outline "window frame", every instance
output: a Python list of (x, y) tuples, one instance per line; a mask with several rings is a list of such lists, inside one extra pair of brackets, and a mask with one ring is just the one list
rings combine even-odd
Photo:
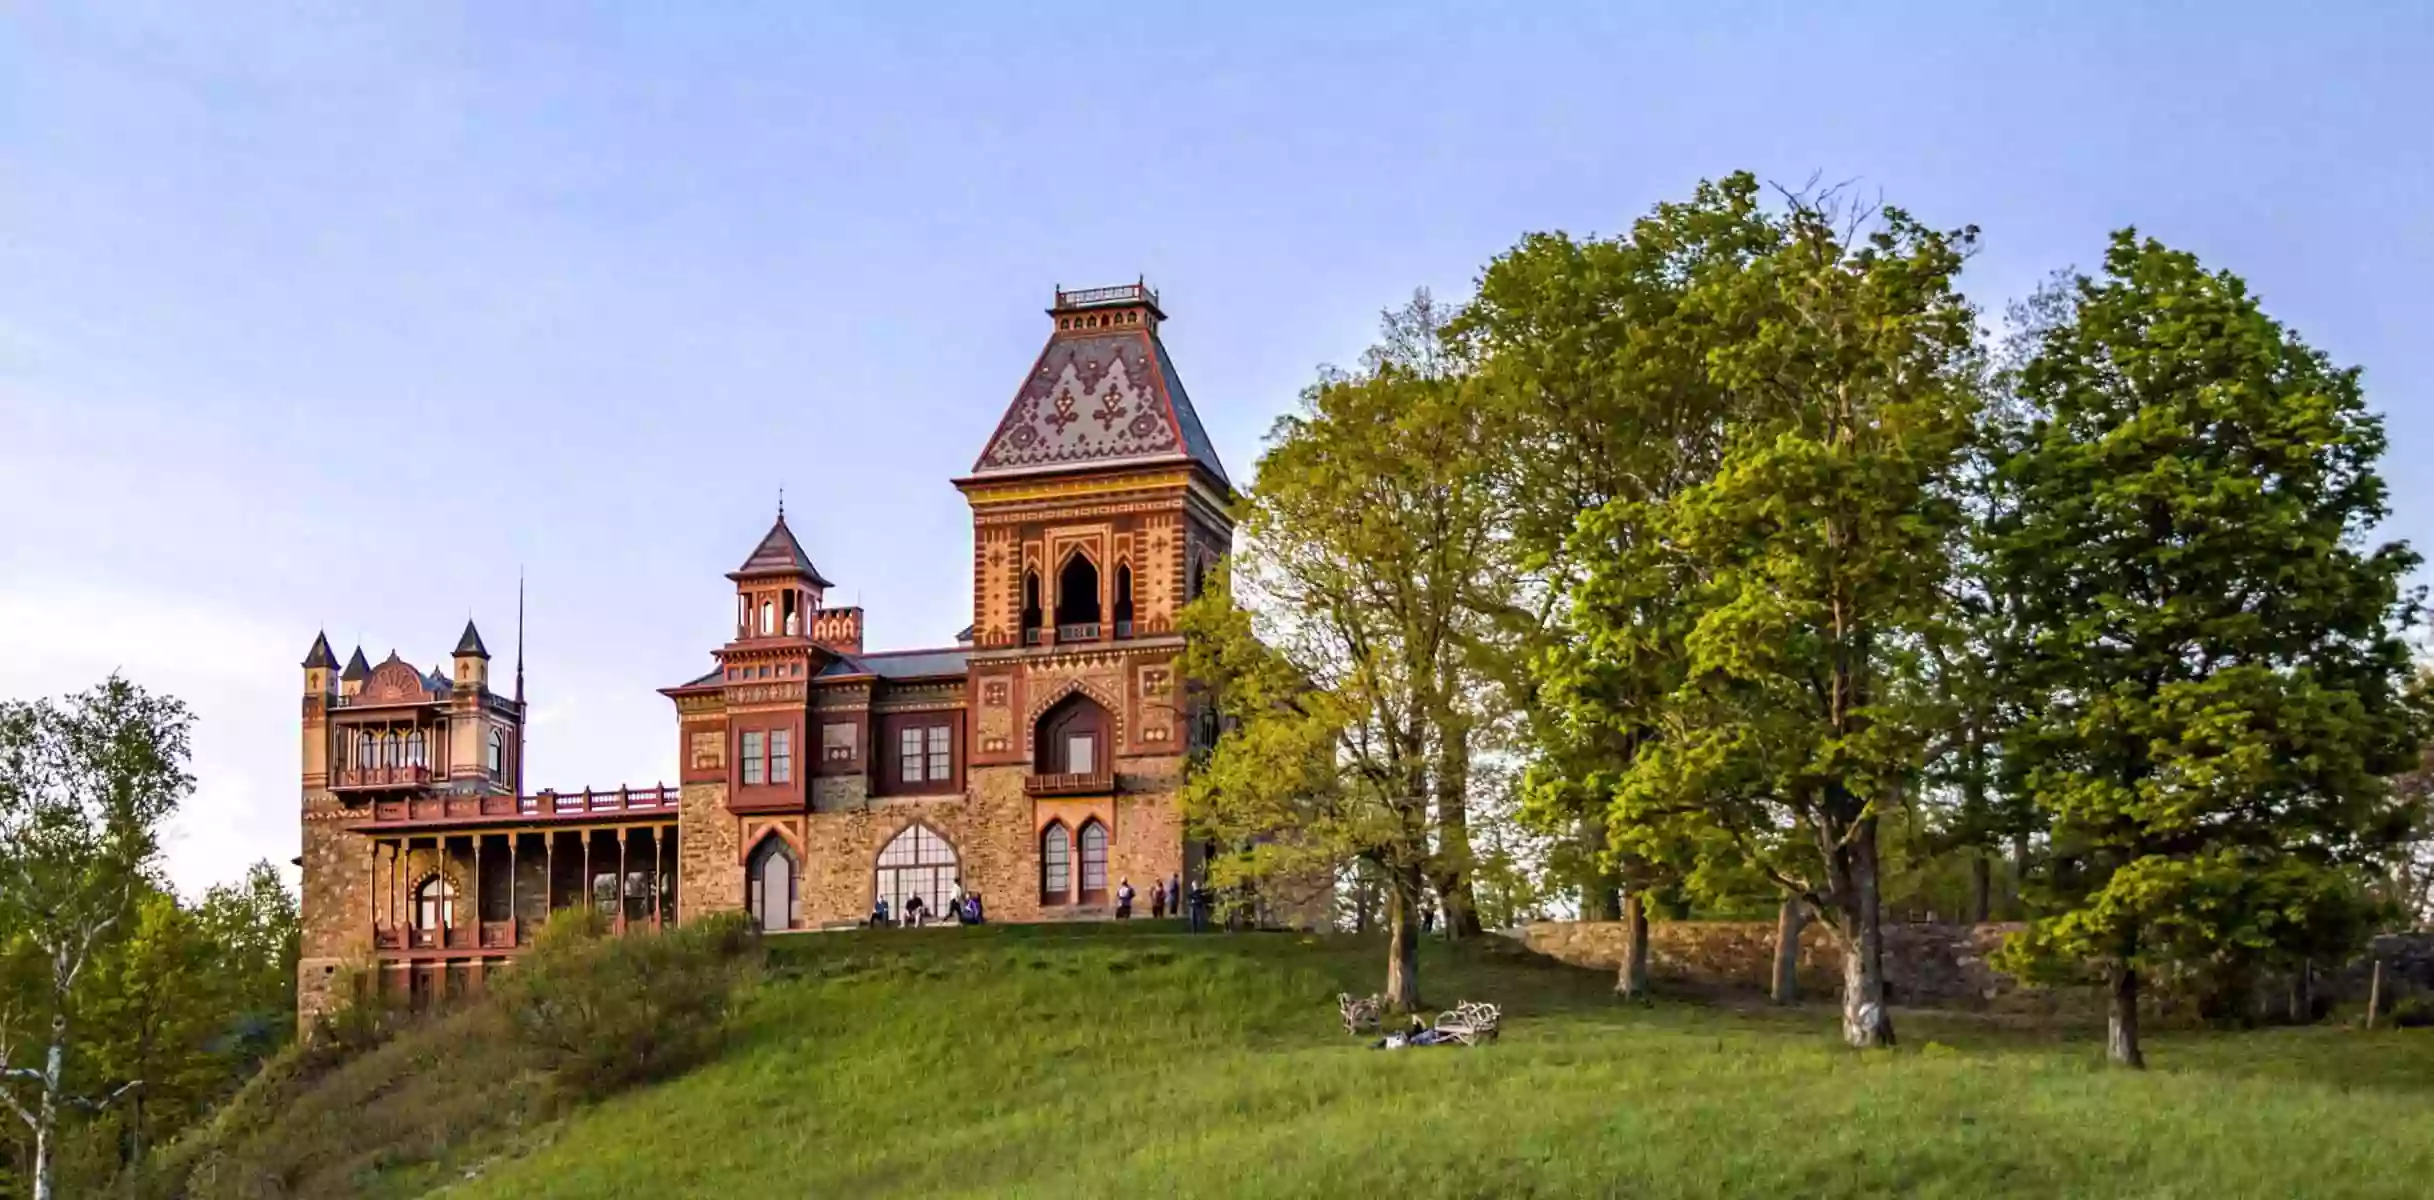
[(741, 771), (740, 786), (763, 786), (766, 781), (766, 735), (764, 730), (739, 730), (739, 750), (738, 759)]
[(1052, 820), (1039, 834), (1040, 874), (1040, 900), (1043, 905), (1067, 905), (1072, 903), (1073, 865), (1074, 849), (1072, 835), (1061, 820)]
[[(1077, 849), (1080, 866), (1078, 882), (1078, 900), (1084, 904), (1099, 904), (1108, 901), (1109, 848), (1110, 838), (1106, 826), (1095, 816), (1083, 822), (1076, 836)], [(1094, 867), (1097, 875), (1097, 887), (1090, 886)], [(1094, 863), (1092, 837), (1096, 833), (1096, 855)]]
[(792, 782), (791, 729), (780, 728), (768, 730), (768, 781), (772, 784), (787, 784)]

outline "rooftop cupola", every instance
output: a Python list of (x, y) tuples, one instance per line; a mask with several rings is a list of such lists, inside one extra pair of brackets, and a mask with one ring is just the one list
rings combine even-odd
[(742, 565), (727, 576), (737, 587), (736, 641), (770, 638), (798, 638), (808, 636), (814, 614), (820, 610), (824, 590), (834, 585), (818, 571), (787, 524), (781, 498), (775, 523)]
[(469, 618), (462, 634), (452, 653), (454, 665), (454, 683), (461, 687), (486, 688), (488, 663), (490, 656), (473, 621)]

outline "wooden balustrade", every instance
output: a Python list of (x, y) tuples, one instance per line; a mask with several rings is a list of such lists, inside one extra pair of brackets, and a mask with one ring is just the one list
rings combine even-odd
[(1025, 794), (1034, 797), (1084, 796), (1112, 794), (1115, 789), (1115, 779), (1111, 772), (1094, 773), (1056, 773), (1027, 775), (1024, 785)]
[(657, 785), (645, 788), (619, 788), (612, 791), (543, 792), (528, 796), (435, 794), (374, 800), (370, 812), (373, 826), (509, 819), (551, 821), (637, 814), (670, 814), (680, 806), (681, 788)]

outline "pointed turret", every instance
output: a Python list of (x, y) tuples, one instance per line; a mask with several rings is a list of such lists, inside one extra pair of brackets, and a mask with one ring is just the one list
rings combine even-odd
[(360, 646), (355, 648), (340, 677), (340, 691), (343, 696), (353, 696), (359, 693), (371, 674), (371, 669)]
[(339, 665), (323, 631), (317, 635), (301, 665), (304, 674), (303, 689), (307, 697), (327, 697), (334, 689)]
[(748, 578), (768, 578), (789, 575), (802, 575), (814, 587), (824, 589), (834, 585), (820, 574), (788, 526), (781, 506), (775, 523), (740, 567), (727, 577), (739, 581)]
[(1188, 464), (1199, 466), (1223, 489), (1231, 484), (1156, 331), (1164, 317), (1155, 292), (1139, 284), (1055, 293), (1050, 339), (971, 471), (974, 479), (1109, 466)]
[(454, 668), (454, 683), (459, 687), (486, 688), (488, 663), (490, 656), (473, 621), (469, 618), (462, 634), (452, 653)]

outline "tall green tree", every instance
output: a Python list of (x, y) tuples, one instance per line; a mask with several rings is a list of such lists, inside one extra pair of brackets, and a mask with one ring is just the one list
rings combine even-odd
[(191, 718), (182, 704), (115, 677), (66, 701), (0, 702), (0, 937), (30, 949), (39, 972), (22, 1011), (0, 1012), (0, 1101), (23, 1122), (33, 1141), (31, 1191), (36, 1200), (54, 1195), (52, 1156), (64, 1109), (104, 1105), (140, 1081), (126, 1079), (101, 1096), (73, 1093), (70, 1057), (78, 1042), (74, 1021), (84, 974), (133, 916), (136, 899), (153, 884), (162, 826), (193, 785), (186, 768)]
[[(1495, 449), (1487, 463), (1506, 499), (1515, 571), (1474, 600), (1493, 634), (1485, 660), (1527, 720), (1522, 733), (1531, 767), (1522, 814), (1542, 832), (1563, 837), (1558, 859), (1575, 874), (1585, 916), (1625, 919), (1635, 933), (1617, 984), (1627, 994), (1645, 987), (1647, 894), (1679, 880), (1665, 864), (1610, 837), (1608, 798), (1639, 748), (1657, 733), (1656, 702), (1676, 685), (1682, 658), (1659, 638), (1633, 654), (1585, 662), (1572, 608), (1593, 564), (1625, 553), (1654, 535), (1645, 523), (1611, 521), (1584, 538), (1580, 517), (1619, 504), (1641, 513), (1715, 471), (1736, 396), (1708, 370), (1709, 355), (1738, 332), (1693, 296), (1710, 281), (1742, 270), (1777, 242), (1755, 178), (1745, 173), (1701, 184), (1688, 201), (1663, 203), (1617, 238), (1577, 238), (1559, 233), (1532, 234), (1487, 266), (1475, 297), (1448, 330), (1475, 365), (1476, 390)], [(1553, 703), (1540, 694), (1552, 678), (1566, 695)]]
[(1468, 645), (1472, 595), (1497, 573), (1502, 558), (1496, 493), (1482, 464), (1481, 411), (1464, 400), (1465, 379), (1392, 342), (1398, 330), (1418, 323), (1429, 346), (1435, 331), (1413, 306), (1388, 324), (1389, 347), (1353, 374), (1328, 377), (1306, 395), (1302, 411), (1279, 420), (1241, 513), (1242, 547), (1218, 586), (1186, 612), (1186, 675), (1205, 685), (1231, 725), (1186, 786), (1186, 815), (1199, 829), (1248, 852), (1211, 868), (1220, 879), (1332, 874), (1348, 859), (1361, 858), (1384, 884), (1390, 948), (1385, 996), (1406, 1009), (1421, 1003), (1414, 956), (1420, 901), (1432, 888), (1476, 925), (1468, 887), (1473, 855), (1467, 840), (1470, 753), (1486, 716)]
[(2031, 418), (1997, 475), (2007, 514), (1991, 533), (1999, 580), (2012, 597), (2011, 665), (2035, 699), (2005, 748), (2052, 827), (2054, 866), (2044, 881), (2046, 912), (2010, 951), (2015, 964), (2096, 963), (2110, 982), (2108, 1058), (2141, 1066), (2137, 1019), (2142, 975), (2224, 953), (2302, 954), (2359, 925), (2363, 871), (2406, 825), (2385, 777), (2408, 766), (2420, 735), (2403, 693), (2410, 664), (2401, 635), (2416, 613), (2399, 582), (2418, 559), (2401, 543), (2368, 547), (2367, 534), (2387, 513), (2381, 420), (2366, 409), (2356, 369), (2339, 367), (2263, 312), (2241, 279), (2125, 230), (2112, 238), (2101, 277), (2078, 279), (2070, 318), (2047, 330), (2018, 382)]
[(1765, 252), (1697, 282), (1683, 303), (1725, 331), (1703, 358), (1710, 382), (1729, 396), (1715, 469), (1665, 497), (1612, 502), (1581, 519), (1581, 539), (1601, 547), (1573, 604), (1583, 649), (1558, 667), (1557, 699), (1587, 721), (1607, 721), (1575, 682), (1673, 657), (1670, 689), (1650, 708), (1653, 726), (1610, 791), (1614, 834), (1647, 855), (1722, 874), (1753, 866), (1832, 928), (1844, 951), (1844, 1037), (1855, 1046), (1890, 1044), (1894, 1032), (1884, 1008), (1877, 829), (1881, 814), (1912, 796), (1939, 715), (1919, 701), (1920, 654), (1947, 617), (1946, 580), (1962, 517), (1952, 491), (1955, 467), (1971, 432), (1980, 375), (1972, 311), (1953, 286), (1975, 231), (1936, 232), (1896, 209), (1861, 210), (1828, 195), (1789, 197)]

